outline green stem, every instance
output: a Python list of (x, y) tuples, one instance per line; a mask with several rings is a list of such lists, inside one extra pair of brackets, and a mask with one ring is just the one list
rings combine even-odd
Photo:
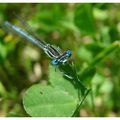
[(78, 117), (79, 116), (79, 112), (82, 104), (88, 94), (91, 90), (92, 89), (88, 89), (86, 92), (86, 93), (83, 98), (78, 105), (73, 115), (71, 116), (74, 117)]
[(120, 41), (117, 41), (113, 42), (110, 46), (106, 48), (101, 52), (97, 55), (90, 65), (90, 66), (94, 66), (98, 64), (100, 62), (105, 58), (107, 57), (105, 56), (107, 56), (116, 50), (120, 47)]

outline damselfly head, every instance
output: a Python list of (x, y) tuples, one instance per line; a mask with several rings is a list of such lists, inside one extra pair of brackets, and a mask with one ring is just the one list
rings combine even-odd
[(58, 59), (54, 59), (50, 62), (54, 65), (58, 65), (59, 63)]
[(69, 57), (72, 55), (72, 52), (69, 50), (66, 51), (66, 56)]
[(66, 51), (66, 52), (59, 57), (55, 59), (53, 59), (51, 63), (54, 65), (57, 65), (61, 63), (63, 64), (67, 62), (68, 58), (72, 55), (72, 52), (69, 50)]

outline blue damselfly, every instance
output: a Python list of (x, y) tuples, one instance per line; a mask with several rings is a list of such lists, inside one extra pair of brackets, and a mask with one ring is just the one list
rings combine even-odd
[(72, 54), (70, 50), (68, 50), (64, 52), (63, 52), (58, 48), (60, 47), (57, 47), (48, 43), (47, 43), (41, 38), (36, 34), (33, 35), (19, 27), (15, 25), (14, 25), (11, 23), (7, 21), (6, 20), (3, 24), (3, 27), (8, 30), (11, 31), (12, 31), (18, 34), (23, 37), (29, 41), (30, 41), (42, 49), (43, 49), (44, 52), (52, 59), (51, 63), (54, 65), (65, 64), (68, 60), (68, 59), (71, 55)]

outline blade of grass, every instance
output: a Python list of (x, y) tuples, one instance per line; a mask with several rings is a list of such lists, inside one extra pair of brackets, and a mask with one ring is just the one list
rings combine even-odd
[(97, 55), (90, 65), (91, 66), (95, 66), (96, 65), (104, 59), (110, 54), (115, 51), (120, 47), (120, 41), (116, 41), (114, 42), (113, 42), (110, 46), (106, 48), (101, 52)]
[(88, 67), (83, 69), (80, 73), (79, 76), (80, 80), (85, 82), (87, 80), (88, 76), (89, 74), (90, 76), (90, 72), (92, 75), (91, 70), (93, 71), (93, 76), (95, 73), (95, 66), (101, 62), (103, 60), (109, 55), (117, 50), (120, 46), (120, 41), (116, 41), (114, 42), (110, 45), (110, 46), (106, 48), (97, 55), (94, 60), (90, 63)]

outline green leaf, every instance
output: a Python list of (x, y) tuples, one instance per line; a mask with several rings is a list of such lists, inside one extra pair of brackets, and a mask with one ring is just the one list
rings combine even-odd
[(26, 111), (30, 116), (39, 117), (43, 116), (46, 117), (56, 117), (61, 116), (59, 117), (66, 116), (72, 116), (76, 108), (77, 103), (74, 97), (70, 95), (69, 94), (67, 91), (62, 91), (64, 90), (53, 87), (49, 86), (45, 86), (38, 84), (31, 87), (27, 90), (26, 94), (23, 99), (23, 104)]
[[(84, 96), (87, 89), (83, 84), (81, 81), (80, 76), (79, 78), (78, 74), (76, 70), (76, 68), (74, 64), (74, 63), (69, 61), (69, 63), (64, 65), (60, 65), (59, 68), (60, 71), (62, 71), (64, 77), (71, 82), (74, 86), (77, 91), (78, 89), (78, 94), (79, 100), (81, 100), (83, 96)], [(73, 92), (71, 90), (70, 88), (70, 92)], [(67, 87), (68, 89), (68, 86)]]
[(78, 90), (77, 86), (76, 86), (71, 82), (75, 80), (70, 81), (72, 80), (68, 80), (64, 78), (62, 74), (64, 73), (61, 73), (57, 68), (57, 71), (55, 71), (55, 67), (51, 66), (49, 67), (50, 73), (49, 72), (50, 76), (49, 74), (49, 80), (53, 86), (55, 86), (69, 93), (69, 95), (73, 96), (75, 99), (78, 99)]
[(81, 33), (86, 34), (91, 34), (92, 35), (96, 33), (95, 21), (94, 20), (93, 15), (93, 11), (91, 5), (92, 4), (81, 4), (83, 5), (79, 5), (77, 9), (75, 11), (75, 15), (74, 19), (75, 25), (79, 28)]

